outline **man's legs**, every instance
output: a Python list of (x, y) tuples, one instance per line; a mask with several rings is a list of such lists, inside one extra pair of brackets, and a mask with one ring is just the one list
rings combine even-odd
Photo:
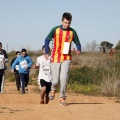
[(67, 60), (61, 63), (60, 79), (60, 98), (66, 99), (66, 90), (68, 79), (68, 73), (70, 68), (71, 60)]
[(60, 67), (60, 63), (51, 63), (51, 67), (52, 77), (52, 84), (51, 89), (52, 91), (56, 91), (58, 83), (59, 83), (59, 79)]
[(55, 96), (55, 91), (56, 93), (57, 86), (59, 82), (59, 78), (60, 68), (60, 63), (51, 63), (50, 66), (51, 64), (51, 68), (52, 80), (51, 93), (50, 99), (53, 100)]

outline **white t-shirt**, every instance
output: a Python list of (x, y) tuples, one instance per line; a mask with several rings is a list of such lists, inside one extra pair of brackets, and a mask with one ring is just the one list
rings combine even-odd
[(52, 79), (51, 75), (50, 62), (50, 58), (49, 56), (49, 60), (46, 60), (43, 55), (39, 57), (38, 57), (36, 62), (36, 66), (39, 66), (39, 70), (38, 81), (40, 81), (40, 79), (44, 79), (46, 82), (50, 82)]

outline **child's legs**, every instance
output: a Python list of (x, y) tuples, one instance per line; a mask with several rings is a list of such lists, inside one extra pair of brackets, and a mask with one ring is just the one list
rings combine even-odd
[(19, 73), (14, 73), (16, 81), (17, 90), (20, 90), (20, 78)]
[(25, 87), (27, 87), (29, 80), (29, 73), (25, 74)]
[(41, 101), (44, 101), (44, 99), (46, 92), (46, 86), (42, 87), (41, 88), (41, 94), (40, 95)]
[(21, 82), (22, 83), (21, 87), (22, 85), (22, 91), (25, 91), (25, 78), (23, 73), (19, 73)]
[(62, 63), (61, 64), (60, 78), (60, 98), (66, 98), (66, 90), (68, 78), (68, 74), (71, 62), (71, 60), (67, 60)]
[(46, 92), (45, 103), (48, 104), (49, 100), (49, 94), (51, 90), (51, 82), (46, 82)]
[(41, 101), (44, 101), (44, 97), (46, 93), (46, 84), (44, 80), (42, 79), (40, 79), (41, 90), (41, 94), (40, 95)]
[(60, 63), (51, 63), (51, 65), (50, 63), (51, 67), (52, 79), (52, 84), (51, 89), (52, 91), (56, 91), (58, 83), (59, 83), (59, 79), (60, 67)]

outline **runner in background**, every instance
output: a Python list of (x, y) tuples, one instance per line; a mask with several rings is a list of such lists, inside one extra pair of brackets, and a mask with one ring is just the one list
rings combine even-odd
[[(14, 74), (16, 82), (17, 92), (20, 93), (20, 88), (21, 86), (19, 72), (19, 65), (16, 65), (14, 69)], [(16, 59), (16, 58), (20, 56), (21, 52), (19, 51), (16, 52), (16, 57), (11, 60), (11, 68), (12, 66), (12, 65)]]
[(16, 59), (12, 65), (12, 69), (11, 72), (14, 72), (14, 69), (16, 65), (19, 65), (19, 71), (20, 79), (22, 84), (21, 88), (22, 86), (22, 94), (26, 94), (24, 93), (29, 91), (28, 90), (27, 86), (29, 81), (29, 77), (30, 69), (33, 63), (32, 59), (31, 58), (27, 53), (26, 49), (22, 49), (21, 51), (21, 55), (18, 57)]
[(2, 44), (0, 41), (0, 93), (3, 93), (4, 85), (4, 73), (6, 69), (6, 67), (5, 63), (8, 62), (8, 56), (5, 50), (2, 49)]
[(7, 66), (5, 65), (4, 73), (2, 79), (1, 89), (1, 93), (5, 92), (4, 91), (4, 87), (5, 79), (5, 74), (7, 71)]

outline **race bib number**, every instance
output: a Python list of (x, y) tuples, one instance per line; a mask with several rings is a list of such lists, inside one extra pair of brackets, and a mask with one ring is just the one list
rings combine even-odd
[(4, 55), (0, 55), (0, 61), (3, 61), (4, 57)]
[(15, 68), (17, 70), (19, 70), (19, 65), (16, 65)]
[(64, 42), (63, 53), (64, 54), (68, 54), (69, 52), (70, 47), (70, 43), (68, 42)]
[(23, 68), (27, 67), (27, 61), (25, 60), (21, 62), (20, 61), (21, 68)]

